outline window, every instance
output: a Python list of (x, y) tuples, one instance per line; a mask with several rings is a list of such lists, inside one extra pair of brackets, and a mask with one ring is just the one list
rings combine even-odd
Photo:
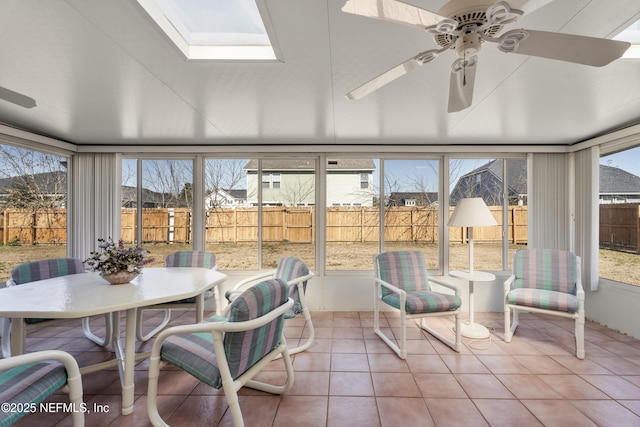
[(639, 240), (640, 232), (638, 228), (640, 224), (640, 147), (635, 147), (603, 156), (600, 160), (600, 192), (599, 196), (600, 206), (599, 239), (600, 243), (599, 256), (599, 276), (606, 279), (640, 286), (640, 255)]
[(360, 174), (360, 187), (361, 189), (365, 189), (369, 188), (369, 175), (365, 173), (361, 173), (363, 174)]
[(265, 189), (266, 189), (270, 188), (271, 178), (270, 174), (266, 173), (263, 173), (262, 176), (262, 188)]
[(136, 0), (183, 54), (188, 59), (237, 60), (276, 60), (277, 46), (273, 46), (267, 31), (270, 27), (269, 14), (263, 0), (237, 0), (233, 1), (215, 0), (204, 1), (194, 0)]
[(0, 265), (0, 280), (5, 281), (10, 277), (10, 271), (13, 266), (25, 262), (34, 261), (45, 258), (66, 257), (67, 243), (67, 157), (6, 145), (0, 144), (0, 178), (2, 182), (0, 193), (0, 204), (3, 210), (4, 232), (0, 247), (2, 258)]
[[(155, 261), (152, 265), (161, 266), (169, 253), (181, 250), (191, 250), (193, 246), (192, 212), (194, 195), (193, 190), (193, 160), (166, 160), (124, 159), (122, 170), (122, 208), (121, 212), (122, 238), (127, 242), (133, 242), (149, 250)], [(141, 186), (142, 199), (138, 201), (138, 185)], [(143, 175), (138, 176), (138, 161)]]
[(279, 173), (273, 173), (272, 176), (272, 188), (277, 189), (281, 188), (281, 174)]
[[(474, 246), (474, 270), (500, 271), (509, 269), (513, 253), (518, 249), (526, 246), (528, 237), (526, 197), (527, 191), (527, 164), (525, 159), (450, 159), (450, 183), (451, 187), (449, 217), (461, 198), (481, 197), (497, 221), (498, 226), (484, 227), (473, 227)], [(468, 231), (466, 227), (448, 227), (450, 244), (449, 249), (449, 270), (465, 270), (469, 268)], [(505, 213), (508, 221), (504, 223)]]
[(439, 262), (438, 209), (439, 196), (438, 192), (439, 182), (439, 160), (383, 160), (384, 172), (383, 187), (384, 193), (382, 197), (384, 201), (384, 250), (419, 250), (424, 252), (427, 267), (432, 270), (437, 270), (441, 267)]

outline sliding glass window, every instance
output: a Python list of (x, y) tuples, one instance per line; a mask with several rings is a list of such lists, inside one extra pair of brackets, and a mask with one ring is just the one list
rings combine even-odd
[(600, 161), (599, 227), (599, 277), (640, 287), (640, 147), (635, 147), (603, 156)]

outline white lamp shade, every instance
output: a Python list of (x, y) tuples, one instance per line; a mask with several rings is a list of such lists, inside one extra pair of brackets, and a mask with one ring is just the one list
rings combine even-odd
[(449, 226), (465, 227), (486, 226), (493, 226), (498, 225), (496, 221), (483, 199), (478, 197), (479, 198), (464, 198), (458, 201), (458, 203), (448, 222)]

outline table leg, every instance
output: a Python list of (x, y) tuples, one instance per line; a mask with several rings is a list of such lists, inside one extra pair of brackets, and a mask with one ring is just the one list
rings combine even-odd
[(127, 415), (133, 413), (134, 393), (134, 377), (135, 355), (136, 308), (126, 310), (126, 330), (124, 354), (124, 366), (122, 380), (122, 414)]
[(12, 318), (11, 321), (11, 338), (10, 336), (11, 344), (10, 343), (11, 351), (12, 356), (24, 354), (24, 348), (25, 320), (22, 318)]

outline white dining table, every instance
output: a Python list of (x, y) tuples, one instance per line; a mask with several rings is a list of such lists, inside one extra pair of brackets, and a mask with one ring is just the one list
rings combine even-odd
[(122, 415), (133, 413), (134, 393), (134, 367), (136, 360), (146, 357), (149, 353), (135, 354), (136, 324), (136, 308), (196, 297), (198, 304), (203, 304), (203, 292), (222, 283), (226, 278), (225, 274), (211, 269), (186, 267), (170, 268), (145, 268), (141, 274), (129, 283), (118, 285), (111, 285), (100, 277), (99, 273), (82, 273), (57, 277), (0, 289), (0, 317), (12, 318), (11, 343), (12, 355), (24, 353), (23, 337), (26, 318), (66, 319), (79, 318), (114, 313), (114, 318), (119, 320), (119, 312), (126, 312), (125, 344), (121, 342), (119, 324), (116, 320), (113, 330), (113, 344), (116, 357), (111, 361), (80, 368), (82, 373), (92, 372), (117, 365), (119, 369), (122, 389)]

